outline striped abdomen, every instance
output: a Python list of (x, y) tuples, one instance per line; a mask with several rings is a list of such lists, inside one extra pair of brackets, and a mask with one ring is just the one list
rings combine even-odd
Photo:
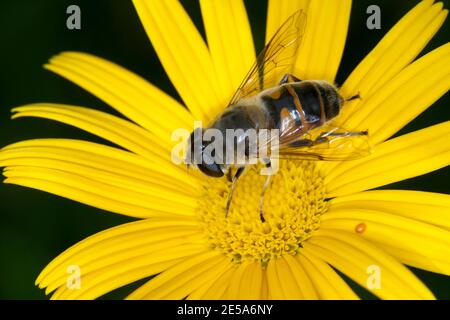
[(261, 93), (261, 98), (266, 108), (270, 113), (276, 127), (282, 131), (294, 124), (304, 132), (308, 131), (323, 124), (338, 115), (342, 104), (343, 100), (334, 86), (325, 81), (302, 81), (300, 82), (287, 83)]

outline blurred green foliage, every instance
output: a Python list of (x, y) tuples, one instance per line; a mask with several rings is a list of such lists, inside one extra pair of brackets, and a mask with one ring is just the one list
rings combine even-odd
[[(2, 45), (0, 52), (0, 146), (20, 140), (41, 137), (60, 137), (86, 139), (103, 142), (99, 139), (71, 127), (40, 119), (30, 119), (10, 120), (10, 108), (34, 102), (55, 102), (86, 106), (114, 113), (108, 106), (88, 93), (59, 77), (43, 69), (42, 65), (54, 54), (70, 50), (89, 52), (113, 61), (141, 75), (173, 96), (178, 96), (163, 70), (144, 32), (131, 2), (127, 0), (5, 0), (0, 2), (0, 33)], [(45, 299), (45, 294), (34, 286), (34, 280), (42, 268), (54, 257), (69, 246), (94, 233), (127, 221), (131, 219), (106, 212), (38, 191), (10, 185), (0, 185), (0, 299)], [(417, 1), (359, 0), (354, 2), (348, 39), (342, 63), (337, 79), (338, 84), (342, 84), (343, 80), (389, 29), (397, 21), (414, 5)], [(390, 187), (449, 193), (449, 170), (447, 169), (398, 183)], [(407, 132), (450, 119), (449, 94), (405, 128), (402, 133)], [(248, 0), (246, 4), (253, 29), (257, 50), (262, 48), (265, 29), (266, 1)], [(450, 299), (450, 278), (422, 271), (414, 270), (430, 287), (439, 298)], [(382, 29), (370, 31), (366, 27), (366, 7), (372, 4), (380, 5), (382, 13)], [(66, 27), (66, 8), (72, 4), (80, 5), (82, 16), (82, 29), (70, 31)], [(202, 31), (200, 10), (197, 0), (184, 0), (183, 4)], [(449, 22), (447, 22), (424, 52), (428, 51), (448, 41), (449, 37)], [(131, 290), (136, 284), (107, 295), (108, 298), (119, 298)]]

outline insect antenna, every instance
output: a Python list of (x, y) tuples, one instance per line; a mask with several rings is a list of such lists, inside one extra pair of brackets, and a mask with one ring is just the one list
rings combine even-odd
[(348, 101), (346, 102), (354, 100), (358, 99), (362, 99), (359, 92), (358, 93), (345, 100), (346, 101)]

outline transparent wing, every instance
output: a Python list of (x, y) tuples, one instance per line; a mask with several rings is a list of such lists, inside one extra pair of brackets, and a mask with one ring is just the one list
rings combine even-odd
[(229, 106), (233, 105), (242, 98), (252, 96), (265, 89), (276, 86), (284, 75), (288, 73), (292, 73), (296, 55), (304, 33), (306, 25), (306, 15), (303, 10), (298, 10), (289, 17), (276, 32), (258, 56), (256, 61), (243, 81), (231, 100)]
[[(371, 154), (372, 148), (367, 131), (350, 131), (344, 128), (330, 124), (329, 123), (301, 134), (293, 129), (290, 134), (279, 135), (279, 142), (277, 152), (271, 151), (271, 158), (290, 159), (319, 160), (336, 161), (351, 160), (358, 159)], [(273, 138), (271, 141), (271, 148), (273, 148)]]

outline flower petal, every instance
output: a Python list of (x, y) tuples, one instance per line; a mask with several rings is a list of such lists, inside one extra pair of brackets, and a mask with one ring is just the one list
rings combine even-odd
[(390, 80), (378, 90), (376, 94), (363, 98), (363, 103), (357, 107), (353, 106), (348, 106), (356, 111), (345, 122), (343, 126), (351, 129), (368, 130), (370, 135), (371, 143), (376, 145), (392, 136), (421, 113), (443, 95), (450, 89), (450, 42), (432, 51), (405, 68), (396, 76)]
[(213, 278), (210, 279), (191, 293), (188, 297), (188, 299), (195, 300), (195, 299), (216, 300), (225, 299), (225, 295), (228, 287), (230, 283), (230, 280), (236, 270), (235, 265), (229, 265), (225, 272), (224, 272), (215, 279)]
[(221, 106), (220, 91), (210, 54), (200, 34), (179, 2), (175, 0), (157, 1), (135, 0), (133, 2), (143, 25), (163, 66), (171, 81), (196, 120), (210, 121), (210, 110), (216, 110)]
[(193, 118), (186, 109), (172, 98), (137, 75), (109, 61), (88, 54), (75, 52), (66, 52), (53, 57), (45, 67), (50, 70), (77, 84), (84, 89), (90, 92), (132, 120), (160, 137), (169, 137), (173, 130), (179, 128), (191, 128), (193, 124)]
[[(178, 288), (162, 299), (180, 299), (180, 296), (190, 297), (191, 294), (208, 283), (211, 284), (211, 281), (216, 280), (221, 276), (225, 274), (227, 270), (230, 270), (233, 266), (231, 262), (225, 257), (221, 256), (217, 258), (219, 264), (215, 264), (215, 267), (203, 273), (198, 277), (193, 280), (189, 281), (183, 286)], [(151, 299), (154, 299), (152, 295)], [(208, 297), (205, 298), (209, 299)]]
[[(225, 269), (220, 268), (219, 272), (215, 272), (213, 276), (208, 279), (204, 284), (200, 286), (191, 293), (189, 295), (186, 299), (189, 300), (218, 300), (222, 297), (225, 292), (227, 285), (228, 287), (230, 277), (234, 269), (235, 265), (230, 262), (225, 262), (226, 266)], [(219, 291), (218, 286), (222, 287)]]
[(346, 40), (351, 8), (352, 0), (333, 1), (335, 0), (326, 0), (322, 1), (311, 1), (309, 5), (307, 21), (307, 29), (299, 51), (295, 69), (295, 74), (302, 79), (319, 79), (326, 80), (333, 83), (341, 60)]
[(207, 39), (212, 61), (220, 84), (221, 92), (221, 105), (217, 105), (218, 109), (210, 112), (217, 114), (226, 106), (237, 89), (255, 60), (255, 53), (250, 26), (244, 4), (242, 0), (201, 0), (200, 3)]
[(310, 278), (308, 274), (302, 266), (297, 259), (289, 255), (285, 255), (283, 258), (290, 270), (301, 292), (304, 299), (308, 299), (314, 300), (318, 299), (318, 295)]
[(300, 47), (295, 68), (295, 74), (302, 79), (321, 79), (333, 82), (335, 78), (341, 59), (345, 44), (350, 16), (351, 6), (351, 0), (337, 1), (329, 0), (321, 1), (299, 0), (294, 1), (282, 0), (281, 1), (269, 0), (266, 36), (266, 44), (285, 20), (294, 12), (301, 9), (307, 12), (307, 28)]
[(253, 262), (248, 264), (242, 279), (241, 286), (242, 290), (240, 292), (239, 299), (249, 299), (253, 300), (262, 299), (263, 275), (263, 270), (260, 262)]
[(363, 223), (365, 229), (357, 234), (377, 244), (391, 253), (396, 251), (389, 250), (389, 248), (397, 249), (403, 254), (400, 256), (392, 255), (398, 258), (403, 262), (434, 272), (450, 275), (450, 259), (448, 256), (450, 245), (450, 231), (426, 223), (380, 211), (376, 211), (364, 209), (335, 209), (328, 212), (322, 217), (321, 228), (325, 229), (340, 230), (352, 233), (356, 233), (355, 229)]
[(270, 261), (267, 268), (267, 276), (270, 295), (272, 299), (317, 299), (318, 296), (310, 279), (311, 275), (307, 274), (298, 260), (289, 255), (286, 255), (275, 260)]
[(268, 43), (278, 29), (287, 19), (291, 15), (298, 10), (308, 11), (310, 0), (269, 0), (268, 5), (267, 17), (266, 32), (266, 39), (265, 43)]
[[(145, 194), (135, 194), (126, 190), (111, 186), (105, 183), (101, 183), (75, 175), (51, 169), (43, 169), (36, 167), (29, 167), (17, 168), (13, 167), (10, 169), (6, 170), (4, 174), (7, 178), (4, 182), (23, 186), (44, 191), (101, 209), (116, 213), (133, 217), (144, 218), (162, 215), (186, 214), (190, 215), (194, 214), (194, 209), (187, 206), (171, 205), (170, 202), (156, 198), (146, 197)], [(109, 195), (103, 195), (106, 191)]]
[(304, 297), (295, 277), (285, 259), (282, 257), (275, 260), (273, 259), (270, 260), (267, 267), (268, 285), (271, 298), (276, 300), (297, 299), (303, 299)]
[(261, 299), (262, 277), (262, 268), (260, 262), (249, 262), (240, 264), (237, 268), (234, 268), (233, 274), (229, 280), (229, 284), (225, 293), (224, 298), (231, 300), (254, 300)]
[(183, 261), (155, 277), (129, 295), (126, 299), (183, 299), (214, 276), (214, 271), (221, 268), (225, 270), (227, 266), (225, 262), (229, 259), (216, 251), (208, 250)]
[(317, 293), (320, 299), (329, 300), (357, 300), (358, 297), (341, 277), (326, 263), (322, 260), (317, 258), (312, 254), (310, 254), (308, 248), (302, 248), (296, 258), (299, 265), (301, 265), (311, 280), (315, 290)]
[[(321, 227), (304, 245), (308, 252), (325, 261), (334, 267), (374, 294), (383, 299), (433, 299), (432, 293), (415, 277), (413, 273), (395, 259), (369, 242), (353, 234), (336, 230), (327, 230)], [(371, 266), (379, 267), (380, 273), (380, 287), (371, 287), (367, 285), (370, 278), (368, 271)]]
[(267, 271), (267, 269), (263, 269), (262, 276), (262, 281), (261, 296), (261, 300), (270, 300), (271, 298), (268, 286)]
[[(54, 300), (69, 299), (67, 300), (80, 299), (84, 300), (89, 299), (94, 299), (104, 294), (136, 281), (161, 272), (173, 266), (187, 258), (201, 253), (204, 245), (197, 245), (183, 244), (173, 248), (164, 248), (160, 250), (153, 251), (137, 258), (132, 258), (115, 265), (111, 265), (98, 271), (90, 273), (80, 278), (81, 286), (80, 290), (74, 290), (64, 285), (57, 289), (51, 298)], [(157, 257), (149, 260), (147, 254), (151, 254)]]
[(276, 263), (277, 262), (272, 259), (271, 259), (267, 267), (266, 271), (268, 287), (268, 291), (269, 293), (270, 299), (279, 300), (281, 300), (286, 299), (281, 284), (281, 282), (278, 276), (277, 270), (275, 265)]
[[(184, 168), (179, 167), (172, 164), (162, 163), (157, 165), (138, 155), (112, 147), (82, 140), (62, 139), (35, 139), (33, 140), (27, 140), (11, 144), (1, 149), (0, 154), (6, 158), (11, 158), (5, 155), (16, 152), (19, 157), (22, 156), (26, 158), (26, 152), (31, 151), (31, 157), (39, 157), (39, 152), (43, 152), (44, 158), (64, 160), (107, 170), (124, 174), (128, 174), (134, 177), (144, 179), (155, 176), (164, 181), (169, 181), (173, 184), (184, 188), (187, 184), (196, 189), (198, 186), (195, 176), (187, 173)], [(44, 153), (50, 150), (49, 154)]]
[(429, 192), (398, 190), (377, 190), (373, 191), (367, 191), (354, 194), (348, 196), (338, 197), (331, 200), (329, 210), (365, 209), (370, 210), (380, 211), (397, 215), (435, 225), (450, 230), (450, 195)]
[[(6, 147), (0, 151), (0, 166), (7, 166), (4, 174), (7, 178), (5, 182), (18, 184), (42, 190), (103, 209), (122, 214), (138, 217), (147, 217), (162, 214), (193, 214), (196, 207), (196, 191), (199, 185), (183, 170), (178, 170), (175, 166), (164, 168), (161, 164), (153, 165), (143, 158), (131, 153), (99, 144), (75, 140), (53, 139), (42, 139), (20, 142)], [(191, 184), (191, 188), (186, 188), (187, 184)]]
[[(384, 37), (377, 45), (362, 61), (355, 69), (345, 82), (342, 87), (341, 91), (345, 97), (350, 97), (358, 93), (365, 99), (378, 92), (378, 89), (393, 77), (413, 60), (418, 55), (439, 29), (445, 19), (447, 14), (447, 10), (442, 10), (442, 3), (437, 3), (433, 5), (433, 0), (426, 0), (421, 2), (405, 15)], [(354, 104), (362, 103), (362, 101), (355, 100)], [(345, 109), (353, 109), (349, 107)]]
[(41, 287), (45, 287), (60, 277), (67, 275), (65, 267), (75, 262), (80, 263), (94, 262), (98, 258), (100, 253), (105, 253), (105, 256), (115, 253), (124, 254), (123, 249), (147, 243), (154, 244), (164, 240), (165, 241), (198, 233), (198, 222), (195, 218), (189, 217), (173, 218), (163, 217), (141, 220), (124, 224), (102, 231), (83, 240), (77, 243), (62, 253), (45, 267), (38, 277), (36, 283)]
[[(41, 273), (36, 281), (40, 288), (46, 288), (47, 294), (58, 288), (58, 292), (54, 298), (70, 295), (82, 296), (86, 298), (92, 299), (121, 286), (164, 270), (168, 264), (172, 264), (185, 256), (198, 252), (203, 249), (205, 245), (202, 238), (199, 234), (199, 228), (195, 219), (150, 219), (129, 223), (103, 231), (87, 238), (68, 249), (52, 261)], [(81, 287), (77, 293), (68, 293), (66, 284), (70, 275), (67, 270), (70, 266), (76, 266), (80, 269)], [(107, 278), (111, 277), (118, 278), (110, 286), (100, 285), (105, 279), (102, 275)], [(124, 277), (123, 272), (128, 269), (130, 274), (134, 272), (133, 278)], [(139, 273), (139, 268), (145, 268), (151, 273)], [(148, 258), (149, 254), (155, 256), (150, 264)], [(96, 288), (99, 284), (103, 289)]]
[(334, 197), (354, 193), (374, 188), (398, 181), (410, 178), (430, 172), (446, 166), (450, 163), (450, 153), (448, 141), (448, 137), (450, 133), (450, 120), (449, 121), (410, 133), (385, 142), (377, 146), (371, 155), (359, 160), (342, 162), (325, 176), (325, 183), (328, 189), (328, 197)]
[(170, 160), (170, 149), (169, 140), (164, 140), (168, 137), (156, 137), (144, 129), (128, 121), (112, 115), (99, 111), (87, 108), (58, 104), (39, 103), (15, 108), (11, 111), (16, 112), (12, 118), (14, 119), (24, 117), (40, 117), (62, 122), (76, 127), (96, 135), (128, 150), (146, 157), (150, 160), (159, 163)]

